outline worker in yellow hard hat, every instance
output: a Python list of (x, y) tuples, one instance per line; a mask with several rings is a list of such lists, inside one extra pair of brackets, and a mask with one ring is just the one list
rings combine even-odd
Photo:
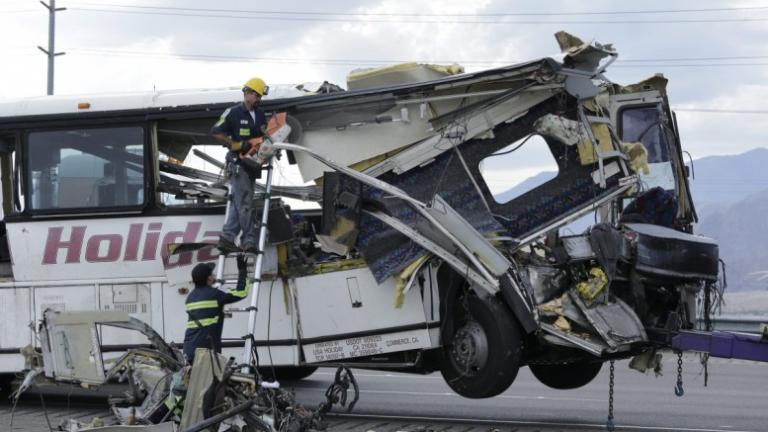
[[(251, 158), (242, 158), (260, 145), (267, 122), (264, 111), (259, 107), (262, 97), (268, 94), (269, 89), (264, 80), (258, 77), (254, 77), (245, 82), (242, 88), (243, 102), (226, 109), (211, 129), (213, 136), (223, 145), (229, 149), (226, 157), (230, 188), (230, 207), (223, 227), (218, 246), (223, 253), (233, 252), (240, 249), (253, 253), (257, 252), (257, 236), (255, 228), (252, 202), (254, 191), (254, 180), (260, 177), (260, 167), (248, 162)], [(235, 239), (242, 230), (240, 248), (235, 243)]]

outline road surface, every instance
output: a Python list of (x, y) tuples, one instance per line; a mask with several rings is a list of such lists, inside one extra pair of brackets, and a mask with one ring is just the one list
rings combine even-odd
[[(360, 399), (352, 415), (337, 414), (329, 418), (330, 430), (390, 432), (399, 431), (497, 431), (534, 432), (604, 430), (607, 413), (608, 369), (607, 363), (596, 380), (581, 389), (566, 391), (552, 390), (537, 382), (526, 367), (521, 370), (515, 383), (503, 394), (492, 399), (472, 400), (455, 395), (443, 381), (439, 373), (424, 376), (373, 371), (354, 370), (361, 389)], [(657, 378), (630, 370), (626, 361), (616, 362), (615, 399), (615, 422), (617, 431), (673, 431), (690, 432), (739, 431), (768, 432), (768, 364), (729, 360), (711, 359), (709, 370), (709, 387), (703, 387), (703, 372), (696, 356), (687, 355), (684, 364), (684, 396), (679, 398), (674, 395), (676, 362), (672, 355), (667, 354), (664, 363), (664, 376)], [(68, 410), (63, 399), (49, 402), (47, 409), (54, 427), (71, 415), (82, 420), (107, 413), (105, 406), (97, 401), (73, 401)], [(308, 406), (315, 406), (322, 400), (325, 389), (332, 379), (333, 370), (322, 369), (303, 381), (283, 384), (296, 390), (298, 400)], [(22, 403), (16, 414), (14, 432), (47, 430), (44, 412), (35, 398)], [(0, 431), (9, 430), (9, 405), (0, 405)]]

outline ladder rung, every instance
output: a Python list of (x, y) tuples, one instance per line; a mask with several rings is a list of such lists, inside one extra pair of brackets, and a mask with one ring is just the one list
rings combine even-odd
[(236, 279), (217, 279), (216, 282), (220, 284), (235, 284), (239, 281)]
[(238, 313), (256, 311), (258, 310), (258, 308), (249, 306), (250, 307), (240, 308), (233, 308), (227, 309), (223, 312), (228, 313)]

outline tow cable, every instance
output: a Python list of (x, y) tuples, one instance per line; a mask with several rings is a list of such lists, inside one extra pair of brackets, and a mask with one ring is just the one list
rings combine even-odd
[(678, 362), (677, 373), (677, 380), (676, 385), (674, 390), (676, 397), (681, 397), (684, 395), (683, 382), (682, 374), (683, 368), (683, 362), (682, 358), (683, 356), (682, 351), (678, 351), (677, 356), (678, 354), (678, 359), (677, 364)]
[(610, 360), (609, 388), (608, 410), (608, 414), (606, 426), (606, 430), (609, 432), (613, 432), (615, 430), (613, 409), (614, 399), (614, 373), (615, 371), (614, 360)]

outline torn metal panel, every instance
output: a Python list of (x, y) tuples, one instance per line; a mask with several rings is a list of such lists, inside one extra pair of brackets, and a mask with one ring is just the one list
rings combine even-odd
[(488, 291), (491, 294), (498, 292), (498, 287), (491, 284), (463, 262), (452, 254), (400, 221), (382, 212), (376, 212), (366, 211), (364, 212), (380, 220), (405, 235), (413, 241), (427, 250), (444, 260), (461, 274), (466, 275), (469, 280)]
[(610, 347), (614, 351), (633, 343), (648, 341), (644, 326), (633, 310), (624, 302), (620, 299), (616, 298), (607, 304), (597, 303), (587, 306), (577, 293), (569, 291), (570, 298), (586, 317), (590, 324)]
[[(445, 228), (426, 211), (427, 206), (421, 201), (413, 197), (398, 187), (384, 181), (366, 175), (350, 169), (341, 165), (334, 161), (326, 158), (316, 152), (295, 145), (283, 143), (280, 143), (275, 146), (280, 149), (291, 150), (298, 153), (306, 153), (329, 167), (341, 172), (366, 185), (376, 189), (378, 194), (386, 194), (400, 199), (421, 216), (425, 218), (450, 240), (468, 261), (472, 264), (476, 271), (482, 275), (484, 279), (494, 287), (498, 287), (498, 282), (488, 271), (485, 267), (465, 245), (455, 237), (455, 235)], [(410, 261), (406, 261), (401, 264), (405, 265)], [(413, 177), (408, 180), (413, 182)]]
[[(602, 74), (609, 64), (616, 60), (618, 54), (610, 44), (586, 43), (579, 38), (562, 31), (554, 34), (565, 56), (563, 66), (559, 71), (567, 76), (566, 83), (566, 91), (578, 99), (587, 99), (596, 96), (600, 91), (599, 87), (594, 84), (592, 80)], [(608, 57), (607, 63), (602, 61)]]
[(563, 292), (567, 287), (570, 282), (569, 276), (561, 269), (551, 266), (533, 265), (529, 265), (522, 270), (527, 276), (533, 289), (536, 304), (543, 304), (551, 300)]
[(422, 142), (416, 144), (396, 155), (365, 171), (369, 175), (378, 176), (392, 169), (396, 174), (401, 174), (421, 165), (428, 163), (444, 152), (459, 144), (493, 130), (500, 123), (513, 121), (527, 113), (528, 109), (552, 97), (555, 93), (552, 89), (536, 90), (532, 88), (514, 95), (492, 107), (467, 113), (460, 121), (452, 120), (462, 125), (461, 129), (454, 138), (451, 134), (454, 133), (446, 129), (441, 133), (432, 136)]
[[(302, 141), (298, 144), (307, 149), (327, 155), (338, 163), (347, 166), (428, 138), (433, 134), (427, 120), (407, 114), (407, 118), (403, 117), (402, 107), (393, 105), (390, 109), (373, 111), (366, 117), (354, 108), (352, 113), (343, 112), (331, 117), (328, 112), (323, 112), (325, 122), (333, 120), (327, 127), (319, 129), (311, 129), (305, 124)], [(323, 172), (330, 171), (328, 167), (306, 153), (294, 153), (303, 181), (309, 181), (321, 177)]]
[[(114, 372), (107, 373), (102, 356), (101, 344), (97, 325), (116, 327), (139, 331), (145, 335), (155, 347), (157, 355), (164, 363), (177, 366), (181, 361), (181, 354), (165, 342), (151, 327), (122, 311), (78, 312), (62, 312), (47, 310), (44, 314), (41, 331), (42, 347), (46, 376), (61, 381), (73, 381), (96, 385), (104, 383)], [(124, 364), (118, 360), (117, 365)]]
[(455, 210), (439, 195), (436, 195), (427, 210), (436, 220), (452, 233), (490, 269), (493, 274), (500, 276), (506, 273), (509, 269), (511, 264), (507, 258), (503, 255), (465, 219)]
[(106, 380), (105, 372), (96, 325), (98, 323), (123, 322), (128, 321), (129, 317), (127, 313), (117, 311), (107, 312), (58, 312), (50, 310), (44, 313), (45, 339), (43, 348), (44, 360), (47, 366), (46, 376), (64, 381), (77, 381), (89, 384), (101, 384)]
[(580, 336), (562, 331), (550, 324), (542, 323), (541, 328), (546, 334), (545, 339), (556, 345), (559, 345), (581, 349), (593, 355), (600, 357), (605, 352), (610, 350), (609, 346), (599, 339), (588, 335), (582, 335)]

